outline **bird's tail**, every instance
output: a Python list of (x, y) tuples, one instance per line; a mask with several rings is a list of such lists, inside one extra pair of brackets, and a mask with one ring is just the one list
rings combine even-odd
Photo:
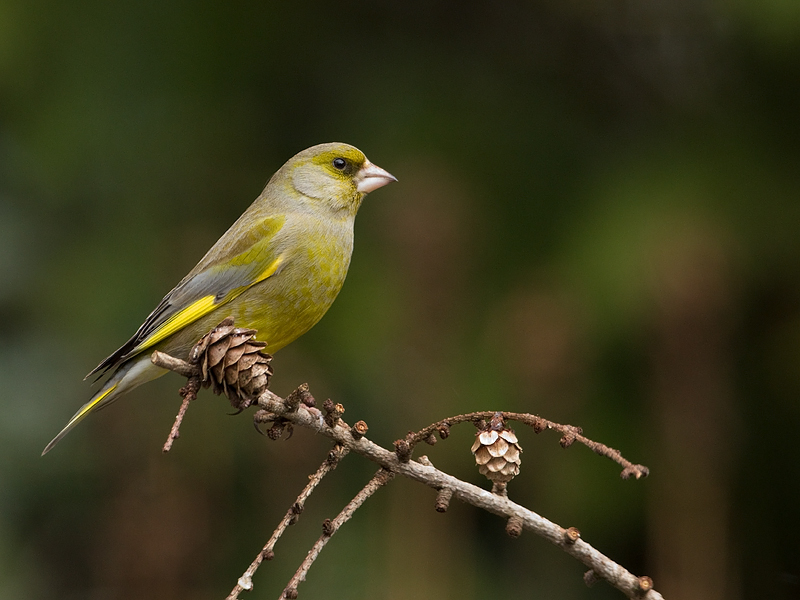
[(148, 354), (132, 359), (121, 365), (109, 379), (105, 382), (100, 390), (84, 405), (79, 409), (66, 425), (45, 448), (42, 452), (42, 456), (48, 452), (81, 421), (90, 413), (107, 406), (129, 391), (142, 384), (157, 378), (168, 371), (153, 365)]

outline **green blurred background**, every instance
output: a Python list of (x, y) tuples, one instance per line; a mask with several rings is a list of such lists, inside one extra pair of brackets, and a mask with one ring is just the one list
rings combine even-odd
[[(233, 418), (226, 400), (205, 393), (190, 409), (181, 438), (168, 456), (160, 451), (179, 403), (179, 377), (166, 376), (85, 422), (43, 460), (41, 449), (91, 393), (81, 377), (121, 343), (255, 197), (271, 174), (295, 152), (322, 141), (349, 141), (400, 180), (368, 198), (358, 218), (353, 264), (344, 290), (320, 326), (276, 356), (273, 390), (284, 394), (306, 380), (315, 396), (345, 403), (347, 421), (367, 420), (373, 440), (383, 444), (445, 416), (478, 409), (527, 411), (574, 425), (652, 469), (646, 481), (621, 481), (616, 466), (581, 447), (561, 450), (555, 434), (519, 430), (524, 451), (522, 473), (510, 486), (510, 497), (564, 526), (577, 526), (587, 541), (638, 574), (649, 574), (668, 599), (800, 598), (800, 481), (795, 438), (800, 415), (800, 3), (791, 0), (456, 2), (280, 2), (0, 0), (0, 598), (68, 600), (222, 598), (228, 593), (329, 448), (324, 438), (299, 430), (290, 441), (272, 442), (254, 432), (249, 413)], [(370, 500), (329, 545), (299, 591), (304, 598), (507, 598), (612, 599), (622, 595), (604, 584), (585, 588), (580, 564), (532, 534), (508, 539), (501, 520), (455, 502), (446, 515), (433, 512), (434, 492), (398, 479)], [(334, 516), (374, 472), (374, 465), (351, 455), (311, 499), (304, 515), (257, 574), (251, 598), (276, 598), (318, 535), (322, 519)], [(465, 424), (427, 453), (436, 465), (484, 487), (468, 451), (474, 432)]]

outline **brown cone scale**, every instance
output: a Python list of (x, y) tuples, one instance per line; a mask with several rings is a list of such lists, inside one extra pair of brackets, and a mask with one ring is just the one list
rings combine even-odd
[(273, 371), (270, 364), (273, 357), (262, 350), (268, 344), (255, 340), (256, 330), (234, 327), (233, 319), (228, 317), (198, 342), (192, 350), (190, 358), (191, 362), (200, 366), (204, 387), (211, 387), (213, 392), (219, 395), (226, 395), (234, 408), (241, 410), (251, 405), (267, 388)]
[(505, 484), (515, 477), (519, 473), (521, 461), (520, 455), (522, 451), (514, 431), (506, 428), (501, 413), (496, 413), (487, 426), (476, 434), (476, 438), (471, 450), (474, 455), (479, 472), (496, 484)]

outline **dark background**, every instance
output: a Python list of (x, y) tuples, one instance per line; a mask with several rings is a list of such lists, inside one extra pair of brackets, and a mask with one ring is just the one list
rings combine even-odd
[[(450, 414), (491, 409), (526, 411), (575, 425), (653, 470), (646, 481), (621, 481), (618, 467), (581, 447), (561, 450), (557, 435), (518, 429), (524, 451), (521, 475), (510, 485), (510, 497), (564, 526), (577, 526), (587, 541), (637, 574), (649, 574), (668, 599), (800, 598), (800, 484), (796, 435), (800, 412), (800, 3), (779, 0), (691, 1), (387, 2), (104, 1), (1, 0), (0, 10), (0, 598), (24, 599), (224, 598), (330, 447), (324, 438), (299, 430), (290, 441), (272, 442), (255, 434), (248, 414), (228, 418), (228, 403), (206, 392), (191, 408), (176, 447), (165, 457), (160, 450), (180, 401), (178, 376), (163, 377), (89, 419), (43, 460), (41, 449), (92, 392), (81, 377), (120, 344), (247, 206), (282, 162), (304, 147), (331, 140), (353, 143), (400, 181), (369, 196), (358, 218), (354, 258), (347, 283), (331, 311), (310, 334), (276, 355), (273, 389), (282, 394), (307, 380), (315, 396), (345, 403), (347, 421), (367, 420), (373, 440), (383, 444)], [(455, 502), (446, 515), (433, 512), (434, 491), (398, 479), (371, 499), (331, 542), (299, 591), (306, 598), (620, 598), (607, 584), (584, 587), (581, 564), (533, 535), (508, 539), (500, 519)], [(330, 476), (257, 576), (251, 598), (276, 598), (321, 529), (374, 473), (374, 465), (352, 455)], [(465, 424), (427, 453), (436, 465), (482, 486), (469, 451), (474, 432)]]

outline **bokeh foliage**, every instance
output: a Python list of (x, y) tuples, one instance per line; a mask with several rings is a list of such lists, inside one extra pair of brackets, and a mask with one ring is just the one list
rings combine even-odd
[[(369, 197), (358, 219), (355, 256), (344, 291), (320, 326), (276, 357), (274, 388), (280, 394), (307, 380), (315, 396), (345, 403), (347, 420), (366, 419), (373, 439), (384, 444), (446, 415), (478, 409), (524, 410), (575, 424), (653, 470), (646, 482), (621, 482), (614, 467), (578, 448), (563, 452), (553, 438), (522, 431), (523, 473), (510, 486), (511, 497), (565, 526), (578, 526), (587, 540), (634, 571), (652, 575), (660, 591), (672, 598), (795, 598), (800, 596), (798, 451), (792, 435), (800, 420), (800, 4), (785, 0), (489, 3), (420, 1), (356, 3), (0, 0), (0, 390), (0, 598), (220, 598), (230, 589), (326, 451), (326, 442), (304, 431), (278, 444), (255, 435), (247, 417), (227, 418), (225, 401), (206, 395), (191, 408), (180, 440), (168, 457), (159, 452), (178, 404), (178, 377), (164, 377), (87, 421), (43, 460), (39, 451), (90, 393), (80, 377), (119, 345), (258, 193), (268, 176), (296, 151), (325, 140), (353, 142), (401, 181)], [(496, 518), (456, 504), (444, 516), (433, 513), (433, 492), (397, 480), (376, 495), (333, 540), (300, 593), (311, 598), (617, 598), (607, 586), (584, 588), (578, 563), (529, 535), (510, 541)], [(332, 517), (369, 477), (374, 467), (352, 456), (331, 476), (257, 578), (253, 598), (276, 597), (328, 517)], [(468, 451), (473, 432), (463, 429), (428, 452), (436, 465), (480, 484)]]

